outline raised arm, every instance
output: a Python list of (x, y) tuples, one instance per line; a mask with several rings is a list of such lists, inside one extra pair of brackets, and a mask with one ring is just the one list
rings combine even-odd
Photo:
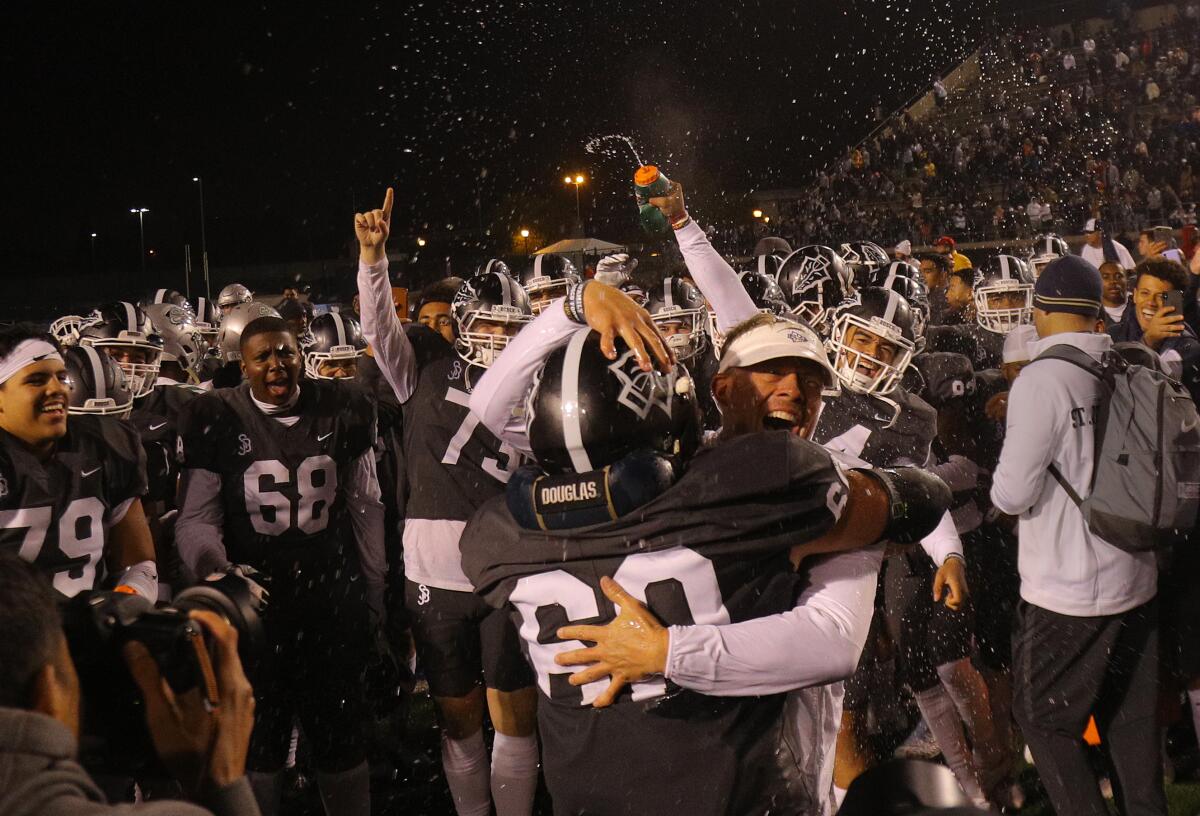
[(395, 310), (392, 300), (386, 252), (386, 241), (389, 234), (394, 189), (388, 187), (382, 208), (355, 215), (355, 233), (360, 245), (360, 254), (357, 281), (359, 291), (362, 329), (382, 373), (401, 403), (406, 402), (414, 391), (417, 378), (416, 356)]
[(673, 182), (670, 195), (650, 199), (650, 203), (662, 210), (672, 224), (685, 219), (687, 223), (674, 231), (688, 270), (697, 285), (716, 313), (718, 329), (725, 334), (738, 324), (755, 315), (758, 310), (739, 280), (736, 272), (711, 245), (703, 229), (693, 220), (687, 217), (682, 188), (678, 182)]

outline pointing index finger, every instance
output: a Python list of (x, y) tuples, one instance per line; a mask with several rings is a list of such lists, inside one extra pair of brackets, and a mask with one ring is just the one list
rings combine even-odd
[(394, 197), (394, 193), (393, 188), (389, 186), (386, 191), (382, 210), (385, 221), (390, 221), (390, 217), (393, 205)]

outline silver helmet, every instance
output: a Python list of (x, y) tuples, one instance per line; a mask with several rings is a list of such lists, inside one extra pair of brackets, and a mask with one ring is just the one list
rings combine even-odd
[(223, 313), (228, 313), (229, 309), (240, 304), (248, 303), (253, 300), (253, 296), (250, 290), (245, 286), (239, 283), (235, 283), (225, 286), (220, 292), (217, 300), (217, 304)]
[(253, 301), (235, 305), (223, 318), (217, 338), (217, 347), (224, 362), (241, 361), (240, 340), (242, 332), (249, 323), (258, 318), (266, 316), (279, 317), (279, 312), (263, 303)]
[(162, 302), (146, 306), (144, 310), (156, 332), (163, 340), (162, 360), (176, 362), (190, 375), (194, 375), (198, 364), (207, 346), (197, 327), (191, 310), (169, 303)]

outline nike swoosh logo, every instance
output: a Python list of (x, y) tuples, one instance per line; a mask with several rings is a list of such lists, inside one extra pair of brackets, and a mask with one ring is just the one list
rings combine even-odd
[(318, 435), (317, 440), (319, 442), (323, 441), (331, 436), (333, 432), (329, 432), (324, 435)]
[(163, 422), (156, 425), (153, 424), (148, 427), (148, 431), (155, 431), (164, 427), (167, 425), (167, 422)]
[(87, 478), (101, 470), (101, 467), (97, 467), (93, 469), (88, 471), (82, 471), (80, 475), (84, 478)]

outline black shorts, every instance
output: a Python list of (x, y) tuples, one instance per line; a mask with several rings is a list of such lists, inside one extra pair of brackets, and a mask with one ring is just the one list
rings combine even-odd
[(933, 579), (936, 571), (931, 560), (924, 553), (914, 552), (889, 558), (885, 565), (884, 609), (888, 633), (895, 644), (898, 679), (914, 692), (926, 691), (939, 683), (936, 667), (967, 657), (970, 653), (972, 629), (972, 615), (969, 601), (958, 610), (952, 610), (942, 602), (934, 603), (932, 596)]
[(519, 634), (508, 611), (494, 609), (475, 593), (441, 589), (405, 580), (405, 595), (420, 661), (433, 697), (463, 697), (483, 682), (487, 688), (508, 692), (530, 687), (534, 684), (535, 677), (521, 650)]
[(1160, 632), (1160, 650), (1164, 666), (1164, 677), (1185, 687), (1200, 675), (1200, 592), (1194, 591), (1195, 578), (1200, 572), (1200, 550), (1195, 541), (1187, 540), (1160, 554), (1159, 568)]

